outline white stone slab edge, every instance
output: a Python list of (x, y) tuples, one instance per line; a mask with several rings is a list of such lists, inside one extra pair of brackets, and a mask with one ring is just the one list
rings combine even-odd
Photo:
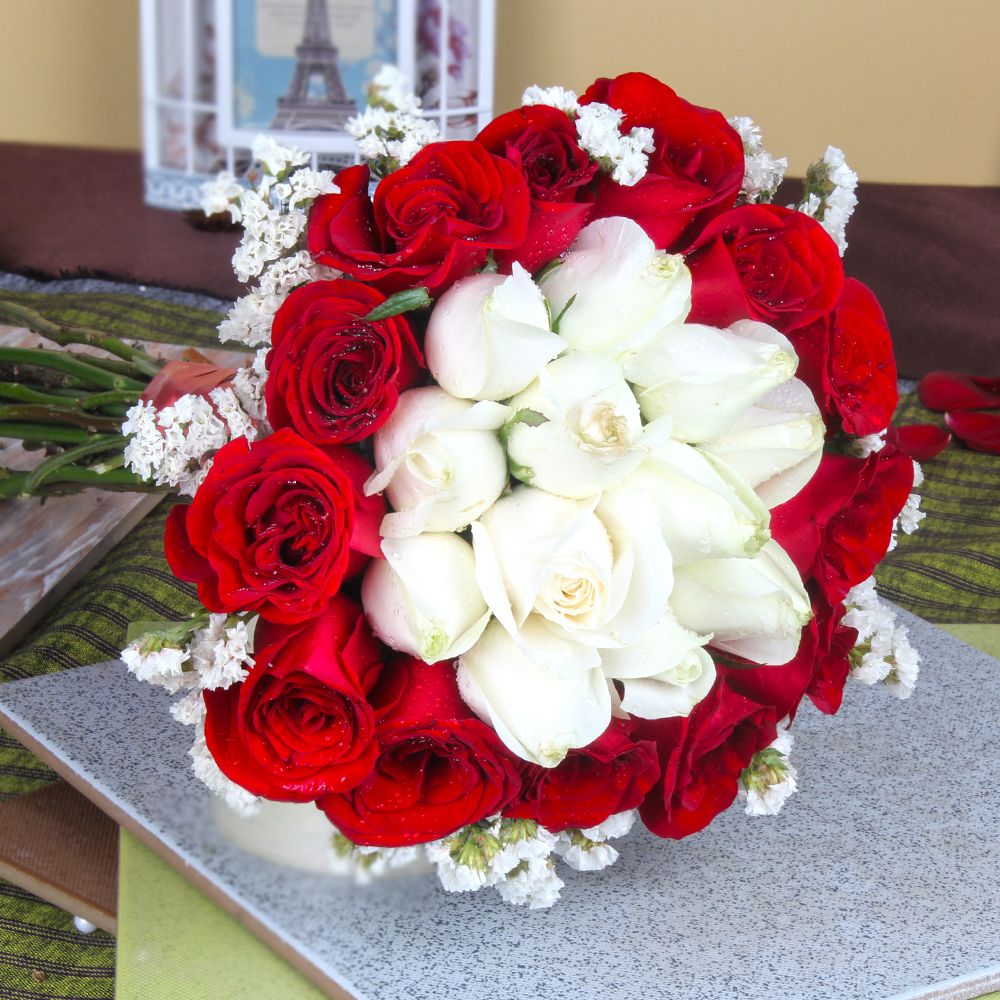
[(1000, 964), (946, 981), (916, 988), (910, 991), (892, 996), (888, 1000), (975, 1000), (990, 992), (1000, 989)]

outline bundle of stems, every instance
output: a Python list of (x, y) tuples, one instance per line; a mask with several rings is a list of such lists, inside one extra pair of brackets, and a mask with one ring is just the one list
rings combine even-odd
[(163, 363), (145, 351), (103, 331), (53, 322), (34, 310), (0, 298), (0, 324), (28, 328), (61, 348), (76, 344), (94, 349), (85, 353), (39, 347), (28, 348), (0, 346), (0, 438), (19, 439), (26, 450), (40, 450), (45, 456), (32, 471), (16, 471), (0, 466), (0, 499), (38, 495), (62, 495), (88, 488), (147, 492), (155, 489), (122, 466), (126, 439), (120, 432), (128, 408), (135, 404)]

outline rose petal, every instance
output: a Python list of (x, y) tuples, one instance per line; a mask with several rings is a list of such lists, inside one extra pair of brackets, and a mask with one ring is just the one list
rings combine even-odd
[(236, 369), (208, 364), (170, 360), (163, 366), (146, 387), (140, 398), (146, 402), (151, 402), (158, 411), (171, 405), (180, 397), (186, 394), (192, 394), (207, 397), (211, 390), (228, 382), (236, 374)]
[(983, 378), (952, 371), (936, 371), (930, 373), (920, 380), (917, 388), (920, 401), (929, 409), (939, 411), (967, 410), (993, 408), (1000, 408), (1000, 379)]
[(950, 430), (970, 449), (996, 454), (1000, 454), (1000, 414), (969, 412), (958, 412), (945, 414), (945, 421)]
[(886, 442), (904, 454), (918, 461), (924, 461), (934, 458), (952, 441), (952, 435), (942, 428), (931, 424), (913, 424), (903, 426), (893, 425), (888, 428), (886, 434)]

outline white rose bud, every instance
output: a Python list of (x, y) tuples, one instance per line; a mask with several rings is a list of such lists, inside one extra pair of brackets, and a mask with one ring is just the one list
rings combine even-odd
[(673, 580), (670, 554), (660, 535), (658, 519), (653, 503), (639, 490), (619, 488), (585, 502), (570, 500), (535, 489), (519, 487), (496, 503), (472, 528), (478, 585), (495, 616), (536, 661), (551, 669), (562, 669), (529, 648), (529, 639), (522, 634), (525, 621), (533, 614), (542, 617), (552, 631), (568, 642), (593, 647), (613, 647), (628, 644), (663, 620)]
[(596, 221), (585, 227), (560, 264), (540, 279), (540, 286), (552, 305), (553, 316), (560, 316), (558, 334), (576, 350), (619, 358), (624, 352), (637, 349), (668, 324), (682, 323), (691, 308), (691, 275), (681, 256), (660, 252), (636, 221), (616, 216)]
[(723, 459), (752, 487), (769, 509), (778, 506), (797, 494), (813, 476), (821, 461), (825, 432), (823, 421), (810, 389), (798, 379), (792, 379), (763, 396), (742, 418), (738, 426), (701, 445), (702, 450)]
[(767, 508), (750, 486), (721, 459), (678, 441), (669, 441), (644, 461), (625, 481), (624, 485), (642, 489), (651, 497), (658, 511), (661, 529), (675, 564), (718, 556), (753, 556), (769, 537), (770, 514)]
[(503, 431), (514, 475), (528, 484), (565, 497), (586, 498), (613, 487), (635, 469), (646, 455), (669, 438), (671, 423), (670, 418), (643, 425), (636, 399), (616, 364), (608, 359), (573, 352), (551, 362), (540, 372), (538, 381), (510, 401), (511, 418)]
[(466, 651), (478, 640), (491, 616), (475, 581), (475, 564), (472, 547), (458, 535), (429, 533), (411, 538), (384, 540), (381, 546), (386, 558), (372, 560), (362, 581), (361, 596), (365, 613), (376, 635), (390, 647), (432, 663), (452, 658)]
[(384, 516), (380, 533), (385, 537), (409, 537), (425, 532), (461, 531), (497, 499), (508, 482), (506, 458), (497, 434), (509, 412), (500, 404), (489, 402), (474, 403), (456, 399), (440, 389), (432, 386), (404, 391), (387, 423), (375, 433), (374, 444), (376, 470), (364, 487), (368, 495), (385, 491), (394, 510)]
[[(558, 766), (570, 749), (586, 746), (600, 736), (611, 721), (611, 695), (595, 651), (580, 647), (581, 658), (577, 670), (556, 673), (539, 666), (513, 640), (495, 619), (489, 624), (478, 643), (461, 657), (458, 666), (459, 690), (467, 704), (485, 721), (492, 725), (505, 745), (521, 758), (546, 767)], [(532, 646), (536, 647), (554, 639), (542, 624), (530, 623), (526, 631), (534, 632)]]
[(638, 396), (643, 416), (649, 421), (668, 414), (674, 419), (673, 437), (694, 444), (713, 438), (730, 429), (748, 409), (770, 390), (791, 378), (798, 364), (797, 357), (788, 339), (767, 325), (743, 319), (724, 330), (697, 324), (684, 324), (668, 328), (642, 348), (630, 354), (623, 362), (624, 376), (640, 390)]
[(777, 542), (771, 540), (751, 559), (725, 558), (691, 562), (677, 567), (670, 603), (679, 623), (694, 631), (713, 634), (712, 645), (756, 663), (778, 665), (787, 663), (797, 652), (803, 627), (812, 619), (811, 604), (795, 565)]
[(439, 300), (430, 317), (425, 340), (425, 351), (429, 368), (436, 382), (453, 396), (479, 400), (503, 400), (530, 385), (542, 366), (566, 349), (567, 343), (549, 329), (549, 316), (544, 296), (521, 265), (514, 263), (512, 275), (476, 274), (457, 282)]

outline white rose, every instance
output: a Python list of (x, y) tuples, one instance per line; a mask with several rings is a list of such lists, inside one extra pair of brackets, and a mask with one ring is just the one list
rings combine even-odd
[[(711, 634), (699, 635), (684, 628), (671, 615), (628, 647), (601, 650), (602, 669), (606, 677), (619, 681), (624, 689), (619, 706), (627, 714), (649, 719), (687, 716), (696, 704), (704, 698), (713, 685), (716, 674), (714, 662), (702, 645), (712, 639)], [(611, 687), (613, 702), (617, 700), (615, 688)]]
[(746, 410), (770, 390), (791, 378), (799, 362), (791, 344), (781, 333), (762, 323), (742, 319), (723, 330), (697, 324), (681, 324), (666, 329), (643, 347), (629, 354), (622, 365), (625, 377), (640, 390), (638, 396), (643, 415), (648, 421), (669, 414), (674, 420), (673, 437), (694, 444), (713, 438), (730, 429)]
[(705, 451), (723, 459), (752, 486), (769, 509), (777, 506), (796, 495), (813, 476), (821, 461), (825, 432), (823, 421), (810, 389), (798, 379), (791, 379), (763, 397), (745, 413), (737, 426), (700, 446)]
[(683, 562), (720, 556), (742, 557), (754, 555), (769, 537), (770, 512), (754, 491), (727, 463), (712, 455), (676, 441), (668, 441), (644, 461), (625, 481), (624, 485), (640, 488), (651, 497), (659, 513), (660, 527), (676, 565)]
[(512, 471), (520, 480), (552, 493), (573, 498), (585, 498), (611, 488), (637, 467), (646, 454), (669, 438), (670, 418), (643, 425), (637, 401), (613, 360), (572, 352), (547, 364), (539, 374), (538, 380), (510, 401), (511, 418), (504, 431)]
[(381, 527), (383, 537), (409, 537), (425, 532), (461, 531), (495, 501), (508, 482), (506, 457), (497, 435), (509, 412), (498, 403), (458, 400), (435, 386), (404, 391), (388, 421), (374, 434), (375, 472), (364, 486), (368, 495), (385, 491), (394, 510), (384, 516)]
[(538, 615), (556, 635), (571, 643), (594, 647), (613, 647), (628, 644), (664, 620), (673, 580), (670, 553), (661, 536), (658, 517), (651, 500), (639, 490), (620, 488), (588, 501), (574, 501), (521, 485), (497, 502), (472, 528), (477, 580), (489, 607), (503, 625), (537, 662), (553, 670), (561, 667), (539, 657), (552, 655), (551, 650), (534, 652), (522, 630), (530, 615)]
[(514, 263), (512, 275), (476, 274), (459, 281), (440, 298), (430, 317), (425, 342), (425, 351), (429, 368), (436, 382), (453, 396), (481, 400), (502, 400), (514, 395), (531, 383), (543, 365), (561, 353), (568, 345), (549, 329), (549, 316), (544, 296), (521, 265)]
[(458, 535), (429, 533), (406, 539), (384, 539), (382, 549), (387, 558), (371, 560), (362, 582), (361, 595), (365, 613), (376, 635), (390, 647), (432, 663), (452, 658), (466, 651), (478, 640), (491, 616), (476, 583), (473, 548)]
[[(492, 725), (505, 745), (521, 758), (546, 767), (553, 767), (560, 763), (570, 749), (586, 746), (599, 737), (611, 721), (611, 695), (596, 652), (580, 647), (583, 657), (576, 670), (556, 673), (542, 667), (525, 653), (495, 619), (489, 625), (476, 645), (460, 658), (458, 668), (459, 689), (465, 701), (485, 721)], [(526, 625), (535, 649), (557, 639), (542, 626), (535, 622)]]
[(634, 350), (667, 325), (682, 322), (690, 310), (691, 275), (681, 256), (660, 252), (636, 221), (616, 216), (596, 221), (586, 226), (561, 262), (540, 279), (540, 286), (552, 305), (553, 316), (560, 316), (558, 334), (576, 350), (616, 357), (629, 350)]
[(803, 628), (812, 618), (811, 604), (798, 572), (791, 560), (777, 542), (771, 540), (751, 559), (725, 558), (694, 561), (677, 567), (670, 603), (680, 624), (694, 631), (713, 634), (712, 645), (757, 663), (778, 665), (786, 663), (796, 655)]

